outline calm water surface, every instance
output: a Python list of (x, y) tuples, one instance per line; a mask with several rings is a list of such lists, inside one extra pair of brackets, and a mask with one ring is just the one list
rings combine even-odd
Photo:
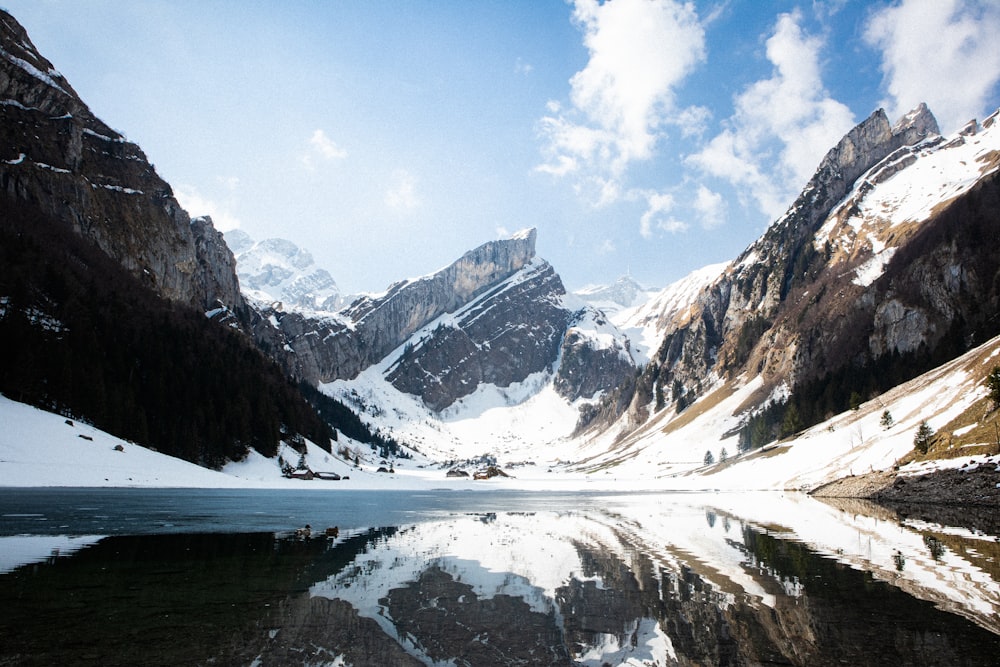
[[(964, 511), (955, 516), (910, 510), (892, 511), (861, 503), (830, 504), (794, 494), (550, 494), (503, 492), (332, 492), (94, 489), (0, 489), (0, 665), (852, 665), (996, 665), (1000, 654), (1000, 549), (995, 515)], [(312, 538), (297, 537), (295, 528), (312, 524)]]

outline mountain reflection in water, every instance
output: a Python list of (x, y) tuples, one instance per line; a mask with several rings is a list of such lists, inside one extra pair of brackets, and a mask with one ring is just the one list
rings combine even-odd
[(342, 531), (336, 540), (269, 533), (230, 533), (115, 536), (88, 543), (73, 554), (21, 566), (0, 577), (0, 664), (431, 665), (885, 665), (993, 665), (1000, 650), (1000, 551), (996, 536), (856, 503), (827, 504), (796, 495), (609, 496), (550, 507), (527, 501), (523, 512), (514, 510), (443, 513), (407, 525)]

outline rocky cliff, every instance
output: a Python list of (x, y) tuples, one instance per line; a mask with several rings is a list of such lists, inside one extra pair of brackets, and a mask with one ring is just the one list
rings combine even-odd
[(747, 415), (760, 415), (768, 405), (795, 406), (796, 415), (766, 429), (772, 438), (847, 408), (850, 400), (861, 400), (952, 357), (1000, 330), (989, 312), (995, 312), (1000, 255), (982, 240), (994, 235), (1000, 221), (994, 115), (980, 126), (973, 122), (954, 138), (942, 138), (930, 111), (922, 104), (893, 127), (880, 110), (853, 129), (827, 154), (795, 203), (717, 279), (661, 317), (664, 339), (638, 384), (630, 412), (632, 423), (643, 423), (649, 412), (670, 405), (680, 412), (721, 381), (762, 379), (757, 398), (743, 407)]
[(430, 330), (413, 337), (385, 377), (399, 390), (419, 396), (434, 410), (442, 410), (458, 399), (471, 393), (483, 382), (503, 387), (525, 380), (529, 375), (549, 369), (556, 359), (571, 314), (562, 305), (560, 297), (565, 294), (561, 281), (551, 266), (544, 262), (537, 261), (508, 280), (502, 282)]
[(535, 257), (536, 230), (530, 228), (508, 239), (486, 243), (464, 254), (460, 259), (443, 269), (423, 278), (399, 282), (391, 286), (385, 294), (375, 297), (361, 297), (344, 310), (344, 314), (353, 321), (360, 336), (365, 342), (366, 355), (369, 363), (379, 360), (390, 351), (405, 342), (414, 332), (442, 314), (452, 312), (485, 290), (506, 279), (525, 266)]
[(95, 117), (62, 75), (35, 49), (23, 28), (8, 14), (0, 12), (0, 190), (7, 196), (35, 207), (96, 243), (103, 251), (166, 298), (209, 310), (221, 304), (233, 309), (242, 306), (231, 253), (206, 219), (194, 225), (178, 204), (169, 185), (160, 178), (139, 147)]
[(350, 378), (395, 353), (386, 367), (384, 379), (398, 390), (419, 397), (432, 410), (441, 411), (485, 384), (507, 387), (537, 373), (552, 373), (558, 392), (568, 400), (590, 398), (613, 387), (632, 374), (635, 366), (625, 337), (597, 311), (582, 304), (567, 305), (565, 288), (554, 268), (535, 254), (536, 232), (532, 229), (476, 248), (442, 270), (418, 279), (397, 282), (381, 295), (361, 297), (336, 314), (311, 312), (307, 310), (265, 309), (265, 314), (278, 328), (300, 373), (318, 383)]
[[(327, 449), (333, 432), (274, 361), (286, 353), (267, 323), (247, 308), (239, 289), (233, 255), (208, 218), (190, 219), (139, 148), (95, 117), (66, 80), (38, 53), (21, 26), (8, 14), (0, 12), (0, 367), (0, 392), (18, 400), (86, 421), (112, 434), (209, 467), (245, 457), (251, 448), (272, 457), (283, 438), (303, 446), (305, 437)], [(261, 347), (273, 354), (266, 359), (244, 333), (257, 329)]]

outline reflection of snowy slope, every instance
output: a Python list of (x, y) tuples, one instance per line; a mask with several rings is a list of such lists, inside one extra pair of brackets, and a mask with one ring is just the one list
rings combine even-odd
[(67, 556), (78, 550), (96, 543), (100, 540), (103, 536), (70, 536), (60, 535), (52, 536), (32, 535), (0, 536), (0, 574), (10, 572), (24, 564), (39, 562), (54, 558)]
[[(721, 512), (731, 513), (758, 526), (783, 526), (778, 535), (804, 543), (814, 550), (858, 570), (871, 572), (878, 578), (902, 589), (915, 597), (931, 601), (944, 609), (967, 617), (991, 631), (1000, 633), (1000, 587), (995, 579), (966, 553), (960, 554), (942, 545), (939, 553), (929, 549), (925, 536), (943, 529), (925, 524), (903, 523), (871, 505), (865, 507), (883, 513), (882, 519), (862, 512), (844, 511), (830, 505), (797, 494), (786, 496), (770, 493), (751, 494), (724, 494), (716, 496), (715, 504)], [(951, 533), (974, 545), (978, 542), (996, 542), (994, 537), (953, 529)]]
[[(599, 588), (605, 588), (600, 576), (586, 575), (576, 544), (611, 549), (616, 555), (627, 551), (614, 534), (614, 527), (578, 513), (513, 513), (496, 515), (464, 516), (454, 520), (414, 526), (374, 546), (338, 575), (311, 588), (311, 595), (342, 599), (351, 603), (363, 615), (375, 620), (413, 654), (427, 660), (413, 637), (400, 637), (384, 604), (389, 592), (416, 582), (424, 570), (437, 567), (471, 588), (481, 600), (506, 595), (524, 600), (532, 611), (561, 618), (557, 601), (558, 591), (570, 581), (592, 582)], [(604, 634), (578, 658), (586, 665), (620, 664), (624, 665), (661, 664), (672, 651), (670, 640), (651, 618), (626, 619), (619, 634)], [(626, 645), (623, 639), (636, 635), (638, 646)]]
[(644, 667), (652, 665), (665, 665), (677, 663), (677, 656), (670, 638), (661, 628), (658, 622), (651, 618), (641, 618), (623, 629), (623, 636), (632, 639), (623, 643), (618, 635), (605, 634), (600, 637), (601, 641), (595, 643), (580, 653), (576, 659), (576, 663), (593, 667), (603, 667), (607, 665), (620, 665), (624, 667)]
[[(677, 626), (657, 621), (659, 601), (673, 600), (685, 614), (692, 613), (690, 605), (707, 605), (726, 615), (738, 607), (758, 610), (761, 619), (775, 615), (784, 631), (809, 610), (795, 601), (811, 593), (799, 577), (778, 571), (746, 540), (758, 533), (805, 544), (808, 548), (860, 571), (872, 571), (878, 579), (971, 620), (994, 632), (1000, 632), (1000, 593), (997, 584), (975, 554), (975, 544), (987, 539), (965, 531), (950, 530), (949, 535), (972, 546), (961, 550), (941, 546), (929, 552), (927, 534), (945, 529), (842, 511), (803, 495), (751, 494), (604, 496), (571, 512), (546, 511), (469, 515), (414, 525), (370, 547), (338, 574), (311, 587), (311, 595), (346, 600), (363, 616), (371, 618), (415, 656), (431, 664), (417, 636), (400, 636), (388, 602), (392, 591), (415, 586), (429, 570), (440, 570), (484, 601), (502, 595), (523, 600), (532, 611), (551, 617), (573, 635), (574, 660), (585, 665), (631, 665), (676, 664), (678, 643)], [(588, 613), (574, 605), (600, 603), (606, 593), (619, 600), (626, 589), (644, 597), (605, 609), (604, 627), (586, 631), (568, 616)]]
[(572, 515), (554, 516), (543, 522), (538, 515), (505, 514), (496, 516), (469, 516), (449, 521), (420, 524), (378, 544), (356, 560), (353, 566), (331, 580), (314, 586), (312, 594), (346, 599), (367, 614), (377, 614), (380, 608), (372, 605), (391, 591), (417, 579), (419, 574), (432, 563), (473, 588), (478, 596), (489, 598), (501, 593), (523, 598), (535, 612), (550, 613), (555, 592), (572, 574), (581, 572), (581, 564), (571, 540), (582, 533), (581, 519)]

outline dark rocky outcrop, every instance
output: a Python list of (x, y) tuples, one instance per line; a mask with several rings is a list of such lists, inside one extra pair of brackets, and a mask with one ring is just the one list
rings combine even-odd
[(70, 85), (32, 45), (25, 31), (9, 14), (0, 14), (0, 189), (7, 197), (33, 206), (93, 241), (108, 255), (163, 296), (207, 311), (221, 304), (237, 311), (244, 304), (236, 283), (233, 257), (206, 220), (194, 225), (173, 196), (170, 186), (157, 175), (142, 150), (94, 116)]
[(354, 322), (360, 338), (365, 341), (365, 357), (369, 364), (382, 359), (386, 354), (405, 342), (416, 331), (443, 314), (453, 312), (524, 267), (535, 257), (536, 230), (530, 229), (509, 239), (490, 242), (464, 254), (461, 258), (447, 267), (427, 277), (397, 283), (391, 286), (385, 294), (377, 297), (361, 297), (343, 311)]
[(578, 312), (563, 338), (559, 353), (560, 360), (554, 383), (555, 390), (566, 399), (571, 401), (581, 398), (592, 398), (596, 395), (615, 389), (631, 378), (635, 371), (635, 363), (630, 353), (630, 342), (623, 336), (608, 335), (609, 342), (602, 344), (594, 340), (592, 330), (574, 326), (582, 317), (589, 317), (594, 326), (611, 329), (602, 312), (585, 309)]
[(564, 294), (561, 281), (549, 264), (542, 262), (522, 271), (515, 280), (501, 283), (458, 313), (451, 324), (442, 324), (407, 347), (385, 377), (399, 390), (420, 396), (429, 408), (441, 410), (474, 391), (480, 384), (487, 383), (503, 387), (525, 380), (529, 375), (550, 369), (556, 358), (570, 315), (558, 299)]
[(959, 468), (949, 468), (918, 475), (901, 475), (891, 471), (879, 471), (863, 475), (846, 477), (821, 486), (811, 492), (814, 496), (824, 498), (861, 498), (885, 504), (906, 503), (953, 505), (964, 507), (986, 506), (995, 508), (1000, 506), (1000, 475), (995, 464), (986, 462)]
[[(552, 266), (535, 256), (536, 230), (527, 230), (509, 239), (489, 242), (469, 252), (448, 267), (423, 278), (395, 283), (383, 295), (362, 297), (335, 315), (266, 309), (263, 315), (276, 321), (297, 373), (317, 383), (351, 378), (399, 349), (399, 355), (386, 372), (385, 378), (398, 390), (420, 397), (431, 410), (442, 411), (486, 383), (505, 388), (542, 372), (555, 372), (558, 392), (568, 399), (589, 398), (618, 385), (635, 370), (624, 336), (591, 307), (573, 311), (564, 303), (565, 287)], [(582, 331), (590, 323), (603, 328), (601, 342)]]

